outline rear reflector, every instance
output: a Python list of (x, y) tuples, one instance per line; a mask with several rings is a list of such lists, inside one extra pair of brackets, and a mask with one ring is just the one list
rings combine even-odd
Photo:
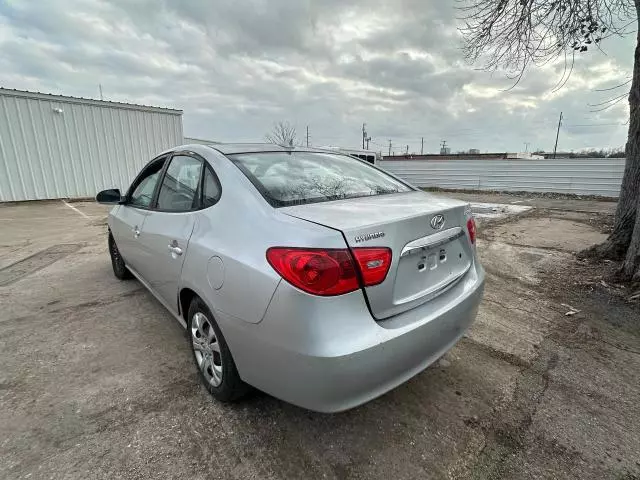
[(365, 287), (376, 285), (382, 283), (385, 279), (390, 267), (392, 257), (392, 253), (389, 248), (379, 247), (373, 247), (371, 248), (353, 248), (352, 251), (360, 270)]
[(467, 228), (469, 235), (470, 240), (472, 244), (475, 244), (476, 238), (476, 226), (475, 221), (473, 217), (472, 217), (467, 220)]
[(280, 247), (274, 247), (267, 250), (266, 257), (271, 266), (287, 281), (296, 287), (306, 292), (317, 295), (326, 296), (341, 295), (358, 289), (359, 285), (352, 256), (347, 249), (315, 249)]

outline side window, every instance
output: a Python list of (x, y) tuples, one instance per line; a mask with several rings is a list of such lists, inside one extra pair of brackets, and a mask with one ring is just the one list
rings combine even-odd
[(158, 196), (157, 207), (158, 210), (172, 211), (179, 212), (192, 210), (198, 206), (198, 188), (202, 167), (202, 162), (198, 159), (193, 157), (181, 155), (176, 155), (171, 160), (162, 182)]
[(205, 168), (204, 175), (203, 185), (202, 202), (202, 207), (205, 208), (209, 207), (215, 204), (220, 199), (221, 189), (218, 180), (209, 168)]
[(129, 199), (129, 204), (136, 207), (147, 208), (150, 206), (156, 186), (158, 182), (160, 174), (164, 165), (165, 159), (161, 159), (147, 166), (140, 176), (137, 180)]

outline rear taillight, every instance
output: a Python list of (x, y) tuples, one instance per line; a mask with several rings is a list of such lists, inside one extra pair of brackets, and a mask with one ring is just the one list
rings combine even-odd
[(473, 217), (472, 217), (467, 220), (467, 228), (469, 235), (470, 240), (472, 244), (475, 244), (476, 238), (476, 225), (475, 221)]
[(287, 281), (299, 289), (315, 295), (328, 296), (344, 294), (358, 289), (359, 285), (353, 260), (347, 249), (314, 249), (275, 247), (267, 251), (267, 259), (271, 266)]
[(360, 286), (356, 270), (356, 263), (360, 271), (364, 286), (374, 286), (384, 281), (389, 270), (392, 254), (390, 248), (356, 248), (352, 250), (355, 262), (349, 249), (316, 249), (281, 247), (274, 247), (267, 250), (266, 256), (269, 263), (284, 279), (296, 287), (306, 292), (317, 295), (328, 296), (340, 295), (357, 290)]
[(369, 248), (356, 248), (352, 249), (353, 254), (359, 267), (363, 280), (365, 286), (372, 286), (383, 282), (388, 272), (391, 263), (392, 253), (389, 248), (375, 247)]

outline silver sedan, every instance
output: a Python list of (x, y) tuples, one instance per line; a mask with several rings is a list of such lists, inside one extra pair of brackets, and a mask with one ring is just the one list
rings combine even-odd
[(476, 257), (475, 226), (468, 204), (430, 195), (362, 160), (332, 151), (250, 144), (185, 145), (163, 153), (146, 165), (123, 196), (117, 189), (98, 193), (98, 202), (116, 204), (110, 213), (108, 242), (114, 274), (122, 280), (135, 275), (188, 331), (189, 342), (200, 377), (213, 396), (222, 401), (237, 400), (252, 386), (276, 397), (311, 410), (333, 412), (352, 408), (395, 388), (433, 363), (456, 343), (473, 321), (483, 292), (484, 272)]

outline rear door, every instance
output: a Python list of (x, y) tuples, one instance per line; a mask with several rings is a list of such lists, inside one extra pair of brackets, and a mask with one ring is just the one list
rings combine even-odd
[(163, 176), (154, 205), (146, 218), (142, 232), (146, 256), (143, 276), (153, 290), (169, 305), (175, 309), (183, 264), (187, 251), (190, 238), (197, 220), (197, 211), (200, 207), (200, 197), (203, 160), (194, 155), (185, 153), (177, 153), (172, 156)]
[(413, 192), (403, 194), (371, 196), (363, 198), (288, 207), (281, 209), (283, 213), (341, 230), (350, 248), (369, 247), (389, 247), (392, 252), (392, 261), (384, 282), (364, 289), (372, 312), (377, 319), (383, 319), (415, 307), (434, 298), (445, 291), (467, 272), (474, 260), (474, 250), (466, 229), (467, 212), (465, 203), (455, 200), (444, 199), (422, 192)]

